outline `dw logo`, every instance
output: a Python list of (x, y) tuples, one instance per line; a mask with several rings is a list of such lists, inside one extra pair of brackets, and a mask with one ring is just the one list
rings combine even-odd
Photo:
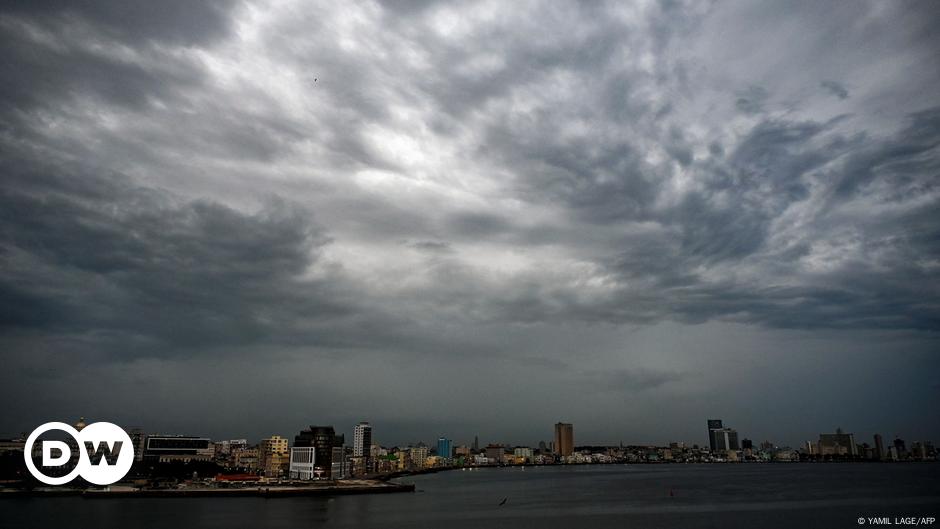
[[(122, 479), (129, 471), (133, 463), (134, 457), (132, 441), (126, 432), (117, 425), (106, 422), (98, 422), (88, 425), (79, 431), (67, 424), (60, 422), (49, 422), (38, 427), (27, 438), (24, 449), (24, 457), (27, 468), (36, 479), (48, 485), (61, 485), (69, 482), (79, 475), (87, 481), (97, 485), (110, 485)], [(72, 444), (56, 440), (41, 440), (41, 467), (63, 467), (72, 460), (72, 449), (78, 451), (78, 462), (74, 469), (63, 476), (52, 477), (44, 474), (36, 467), (32, 456), (33, 446), (40, 435), (53, 430), (64, 431), (73, 437), (76, 442)]]

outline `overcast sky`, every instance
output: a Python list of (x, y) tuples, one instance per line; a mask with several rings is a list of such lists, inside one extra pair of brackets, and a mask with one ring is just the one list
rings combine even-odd
[(359, 419), (374, 422), (376, 441), (386, 445), (448, 438), (530, 444), (551, 439), (554, 422), (573, 422), (576, 443), (707, 442), (706, 419), (719, 417), (745, 437), (794, 445), (840, 426), (871, 443), (871, 434), (940, 441), (940, 59), (940, 3), (928, 1), (736, 2), (584, 2), (207, 3), (124, 1), (112, 2), (25, 1), (0, 10), (0, 401), (0, 434), (12, 435), (51, 420), (105, 420), (150, 431), (230, 438), (293, 435), (308, 424), (332, 424), (349, 435)]

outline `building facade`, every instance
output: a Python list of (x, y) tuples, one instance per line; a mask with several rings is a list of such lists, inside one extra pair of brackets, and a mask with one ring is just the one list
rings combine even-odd
[(737, 431), (731, 428), (727, 428), (723, 426), (723, 421), (718, 419), (712, 419), (707, 421), (709, 437), (709, 445), (711, 452), (726, 452), (732, 450), (740, 450)]
[(445, 459), (451, 459), (453, 455), (452, 440), (446, 438), (442, 436), (438, 439), (437, 444), (437, 455)]
[(260, 465), (265, 477), (275, 478), (282, 477), (287, 472), (289, 465), (290, 457), (288, 445), (288, 439), (275, 435), (267, 439), (263, 439), (259, 444)]
[(841, 428), (837, 428), (836, 433), (830, 434), (820, 434), (818, 444), (819, 450), (819, 454), (823, 456), (829, 455), (842, 456), (858, 456), (858, 450), (852, 433), (844, 433)]
[(372, 426), (367, 422), (361, 422), (355, 426), (354, 432), (353, 457), (369, 457), (372, 441)]
[(164, 463), (176, 461), (188, 462), (193, 461), (211, 461), (214, 457), (215, 448), (211, 440), (203, 437), (185, 436), (173, 436), (151, 435), (146, 438), (144, 454), (144, 460)]
[(315, 453), (314, 464), (319, 476), (325, 478), (330, 478), (332, 475), (334, 442), (336, 441), (335, 429), (331, 426), (311, 426), (307, 429), (303, 430), (295, 437), (293, 446), (299, 448), (314, 448)]
[(554, 445), (555, 454), (565, 457), (570, 456), (574, 450), (573, 425), (569, 423), (562, 423), (560, 422), (555, 424)]
[(290, 453), (289, 470), (288, 475), (290, 479), (303, 480), (312, 480), (323, 476), (318, 474), (315, 463), (316, 450), (313, 446), (308, 447), (295, 447), (291, 448)]

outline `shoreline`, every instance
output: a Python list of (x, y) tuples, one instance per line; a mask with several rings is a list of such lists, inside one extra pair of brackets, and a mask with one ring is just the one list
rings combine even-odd
[(300, 486), (276, 486), (233, 488), (208, 488), (158, 489), (129, 489), (107, 490), (100, 489), (32, 490), (11, 490), (0, 492), (0, 498), (7, 497), (79, 496), (86, 499), (145, 498), (222, 497), (256, 497), (271, 498), (313, 496), (331, 496), (415, 492), (415, 484), (390, 483), (381, 481), (350, 485)]

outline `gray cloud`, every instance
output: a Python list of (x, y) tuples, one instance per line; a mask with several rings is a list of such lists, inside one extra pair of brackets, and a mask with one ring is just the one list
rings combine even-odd
[[(437, 426), (529, 441), (564, 414), (587, 437), (616, 441), (618, 423), (591, 426), (589, 408), (668, 436), (696, 436), (702, 426), (674, 426), (661, 417), (694, 423), (708, 415), (734, 415), (769, 436), (832, 424), (800, 425), (793, 415), (780, 424), (753, 414), (746, 400), (716, 398), (714, 387), (759, 393), (761, 373), (781, 371), (767, 389), (785, 406), (864, 392), (870, 404), (844, 412), (866, 429), (891, 419), (891, 406), (930, 400), (937, 388), (920, 375), (934, 368), (938, 315), (940, 106), (935, 9), (911, 4), (802, 5), (795, 9), (715, 3), (575, 4), (543, 7), (437, 2), (270, 5), (256, 3), (84, 4), (33, 2), (0, 10), (3, 85), (0, 89), (0, 264), (0, 346), (9, 369), (0, 378), (0, 397), (10, 400), (34, 384), (45, 396), (0, 422), (0, 432), (61, 414), (111, 413), (130, 421), (177, 429), (156, 405), (129, 397), (135, 384), (183, 409), (187, 398), (205, 398), (206, 410), (179, 411), (178, 425), (200, 427), (195, 413), (215, 412), (211, 435), (234, 435), (243, 418), (225, 406), (242, 391), (301, 403), (277, 412), (247, 406), (259, 435), (313, 421), (385, 420), (387, 442), (414, 438)], [(52, 389), (76, 380), (78, 366), (87, 366), (132, 402), (122, 409), (103, 391), (85, 399)], [(914, 389), (910, 395), (868, 395), (879, 370)], [(898, 428), (936, 436), (915, 404)], [(635, 413), (605, 401), (614, 391), (663, 413)], [(199, 396), (200, 374), (216, 370), (220, 378), (208, 395)], [(509, 409), (536, 410), (520, 421)]]
[(843, 84), (831, 80), (821, 81), (820, 86), (839, 99), (844, 100), (849, 97), (849, 91)]
[(666, 371), (657, 371), (642, 369), (620, 369), (618, 370), (610, 370), (587, 372), (583, 375), (587, 378), (586, 385), (601, 391), (610, 391), (628, 393), (654, 389), (669, 383), (680, 381), (683, 377), (677, 373)]

